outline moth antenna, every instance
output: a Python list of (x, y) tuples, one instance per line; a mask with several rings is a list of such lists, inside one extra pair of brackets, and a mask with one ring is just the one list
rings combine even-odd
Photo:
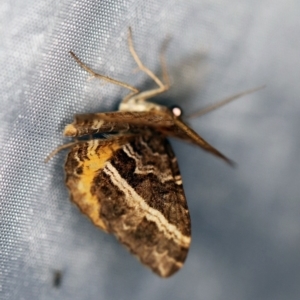
[(188, 119), (190, 119), (198, 117), (206, 114), (214, 110), (218, 109), (218, 108), (227, 104), (239, 98), (249, 94), (253, 93), (266, 87), (266, 85), (265, 85), (252, 89), (244, 91), (229, 97), (214, 104), (208, 106), (204, 108), (192, 113), (185, 117)]

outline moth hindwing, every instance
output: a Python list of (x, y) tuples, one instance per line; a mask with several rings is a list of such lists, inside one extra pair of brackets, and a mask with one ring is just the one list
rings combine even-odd
[(149, 75), (156, 83), (158, 87), (147, 91), (141, 91), (130, 85), (96, 73), (87, 66), (72, 52), (70, 53), (80, 66), (93, 76), (127, 88), (131, 91), (122, 101), (119, 107), (119, 111), (104, 113), (76, 115), (73, 123), (66, 126), (64, 136), (77, 137), (99, 133), (116, 133), (105, 138), (101, 139), (94, 138), (87, 141), (77, 141), (60, 147), (53, 152), (50, 157), (60, 150), (66, 148), (71, 147), (65, 166), (66, 182), (72, 200), (87, 217), (97, 226), (108, 233), (112, 233), (144, 264), (150, 268), (161, 277), (167, 277), (173, 274), (182, 267), (187, 255), (191, 240), (191, 229), (190, 218), (176, 158), (166, 138), (168, 136), (173, 136), (192, 143), (229, 162), (227, 158), (203, 139), (182, 121), (179, 115), (174, 113), (166, 107), (146, 101), (169, 89), (169, 80), (163, 52), (161, 58), (163, 80), (161, 80), (142, 64), (133, 46), (131, 30), (129, 30), (129, 49), (140, 70)]

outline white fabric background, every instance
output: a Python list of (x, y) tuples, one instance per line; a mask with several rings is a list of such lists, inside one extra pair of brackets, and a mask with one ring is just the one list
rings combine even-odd
[[(0, 89), (1, 93), (0, 126), (1, 157), (0, 174), (1, 219), (0, 236), (0, 299), (181, 299), (229, 300), (237, 299), (299, 299), (300, 289), (300, 247), (299, 150), (300, 34), (299, 1), (292, 0), (264, 1), (211, 0), (179, 1), (137, 1), (1, 0), (0, 5)], [(144, 74), (133, 72), (135, 65), (127, 50), (126, 37), (129, 24), (133, 29), (135, 45), (143, 61), (153, 70), (159, 70), (158, 49), (167, 34), (173, 37), (168, 52), (168, 62), (173, 80), (173, 89), (166, 97), (168, 102), (178, 104), (187, 112), (246, 89), (266, 84), (266, 88), (206, 116), (189, 121), (193, 128), (220, 150), (238, 163), (238, 168), (232, 169), (221, 161), (190, 145), (174, 140), (173, 145), (179, 161), (192, 220), (193, 242), (184, 268), (172, 278), (164, 280), (157, 277), (144, 267), (110, 236), (99, 231), (70, 203), (64, 183), (63, 165), (66, 153), (62, 152), (46, 165), (43, 161), (50, 151), (67, 140), (62, 138), (62, 130), (75, 113), (98, 112), (116, 109), (118, 103), (125, 93), (124, 89), (94, 80), (87, 80), (88, 76), (71, 58), (68, 53), (71, 49), (88, 64), (100, 72), (141, 87), (147, 87), (151, 84)], [(55, 269), (62, 272), (62, 285), (57, 288), (53, 287), (52, 280)]]

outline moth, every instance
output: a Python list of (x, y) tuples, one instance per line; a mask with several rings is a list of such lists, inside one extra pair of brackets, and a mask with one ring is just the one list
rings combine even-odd
[(76, 138), (84, 136), (92, 136), (96, 134), (105, 134), (102, 138), (94, 137), (86, 141), (75, 140), (74, 142), (61, 146), (51, 153), (48, 159), (62, 149), (70, 148), (65, 165), (66, 183), (71, 199), (86, 216), (98, 227), (104, 231), (112, 234), (144, 264), (161, 277), (169, 277), (181, 268), (187, 256), (191, 241), (191, 223), (188, 207), (176, 158), (166, 137), (175, 137), (194, 144), (231, 164), (230, 160), (207, 142), (184, 122), (177, 110), (172, 110), (167, 107), (153, 103), (148, 100), (167, 91), (171, 87), (164, 54), (166, 47), (166, 42), (162, 47), (160, 57), (162, 73), (162, 81), (142, 63), (134, 48), (131, 29), (129, 28), (128, 44), (130, 52), (139, 69), (144, 72), (156, 83), (157, 87), (151, 90), (141, 91), (128, 84), (97, 73), (84, 64), (73, 52), (69, 52), (77, 63), (92, 76), (123, 87), (131, 91), (121, 102), (118, 111), (102, 113), (75, 115), (73, 123), (66, 126), (64, 132), (64, 136)]

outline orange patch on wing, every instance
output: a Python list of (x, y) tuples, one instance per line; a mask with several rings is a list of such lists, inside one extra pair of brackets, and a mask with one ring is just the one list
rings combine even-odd
[(110, 141), (106, 143), (100, 140), (93, 140), (87, 143), (89, 144), (87, 151), (87, 158), (79, 161), (79, 166), (82, 170), (81, 174), (75, 177), (75, 182), (71, 181), (69, 185), (70, 191), (73, 196), (73, 201), (80, 207), (81, 211), (89, 217), (95, 225), (106, 231), (106, 227), (100, 216), (101, 203), (101, 199), (98, 199), (97, 196), (91, 193), (92, 188), (94, 183), (94, 179), (98, 173), (105, 167), (106, 162), (110, 160), (114, 153), (116, 151), (123, 146), (124, 143), (116, 141), (112, 142)]

